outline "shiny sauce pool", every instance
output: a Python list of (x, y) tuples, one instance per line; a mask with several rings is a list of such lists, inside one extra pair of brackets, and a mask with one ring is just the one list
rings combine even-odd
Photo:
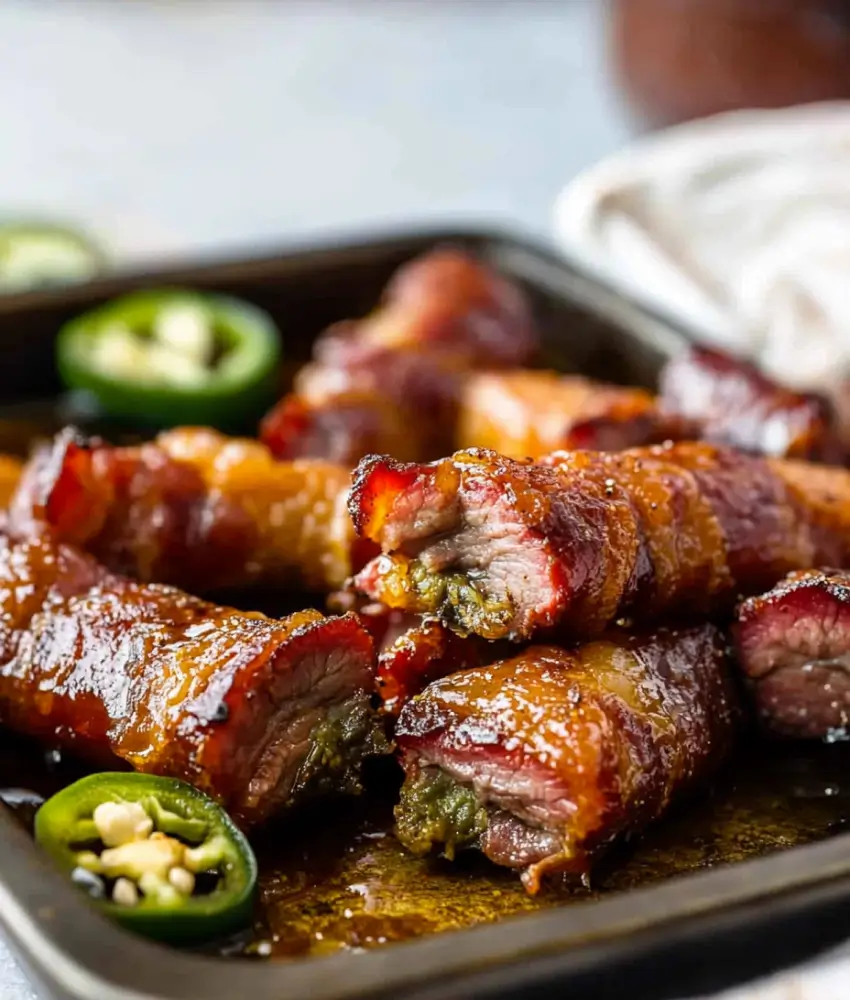
[[(224, 955), (282, 959), (374, 948), (432, 933), (448, 931), (562, 905), (573, 905), (694, 871), (741, 861), (824, 839), (850, 828), (850, 742), (827, 745), (765, 743), (744, 747), (716, 781), (636, 841), (613, 850), (595, 871), (590, 887), (554, 882), (534, 898), (527, 896), (515, 874), (491, 865), (473, 852), (450, 864), (437, 858), (415, 858), (403, 849), (392, 834), (393, 787), (398, 778), (389, 764), (375, 768), (369, 794), (359, 800), (328, 800), (282, 819), (252, 837), (260, 865), (260, 889), (253, 931), (218, 946)], [(26, 740), (4, 734), (0, 739), (0, 784), (4, 800), (28, 827), (39, 800), (80, 775), (79, 766)]]

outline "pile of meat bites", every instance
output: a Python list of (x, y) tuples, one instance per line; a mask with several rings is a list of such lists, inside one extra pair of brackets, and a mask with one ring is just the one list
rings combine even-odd
[[(741, 360), (696, 346), (668, 362), (657, 394), (540, 368), (540, 334), (524, 290), (460, 250), (437, 249), (399, 269), (372, 314), (333, 325), (316, 342), (312, 358), (251, 440), (228, 438), (209, 428), (175, 428), (144, 444), (120, 448), (66, 431), (34, 454), (22, 473), (10, 465), (11, 499), (1, 538), (0, 720), (21, 731), (91, 758), (187, 779), (222, 802), (247, 827), (311, 795), (358, 791), (365, 758), (395, 753), (405, 777), (396, 811), (397, 836), (413, 852), (479, 850), (497, 864), (517, 869), (530, 893), (556, 873), (584, 876), (607, 845), (659, 818), (674, 800), (701, 788), (728, 758), (744, 725), (798, 739), (835, 738), (850, 713), (850, 481), (845, 448), (829, 400), (780, 388)], [(310, 592), (325, 607), (277, 619), (220, 606), (216, 592), (253, 589)]]

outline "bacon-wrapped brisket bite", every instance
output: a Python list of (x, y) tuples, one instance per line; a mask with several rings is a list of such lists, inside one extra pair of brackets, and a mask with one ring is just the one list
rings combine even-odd
[(707, 613), (728, 607), (739, 594), (759, 593), (793, 569), (850, 564), (850, 471), (783, 460), (768, 460), (705, 444), (683, 443), (614, 453), (562, 452), (536, 463), (511, 460), (486, 450), (470, 450), (432, 464), (407, 464), (372, 455), (359, 465), (348, 504), (359, 533), (381, 546), (384, 554), (375, 558), (356, 576), (356, 586), (372, 599), (409, 612), (436, 615), (457, 631), (494, 639), (525, 640), (546, 629), (573, 636), (595, 636), (617, 619), (656, 620), (675, 611)]
[(850, 721), (850, 573), (823, 569), (794, 572), (766, 594), (745, 600), (739, 608), (735, 633), (738, 660), (750, 683), (761, 719), (767, 728), (785, 736), (830, 739), (846, 735)]
[(338, 368), (314, 362), (301, 369), (295, 380), (295, 392), (284, 397), (262, 421), (260, 439), (278, 459), (318, 458), (352, 466), (364, 455), (377, 450), (412, 460), (443, 453), (452, 446), (458, 393), (464, 368), (455, 357), (418, 348), (396, 349), (369, 346), (357, 352), (356, 360)]
[(737, 713), (721, 634), (713, 626), (706, 625), (636, 637), (614, 635), (571, 651), (549, 646), (532, 646), (510, 660), (457, 673), (434, 683), (402, 709), (395, 731), (406, 778), (396, 812), (398, 836), (416, 854), (437, 848), (450, 858), (461, 848), (476, 847), (495, 863), (522, 870), (526, 889), (536, 893), (544, 874), (564, 872), (585, 875), (599, 852), (620, 835), (635, 833), (665, 812), (671, 802), (711, 775), (731, 750)]
[(97, 442), (86, 443), (71, 431), (61, 432), (51, 447), (38, 452), (31, 461), (11, 508), (11, 527), (22, 534), (33, 523), (47, 523), (59, 539), (84, 547), (110, 568), (142, 580), (170, 583), (196, 593), (260, 584), (325, 592), (340, 586), (364, 558), (345, 507), (351, 474), (343, 467), (321, 461), (279, 462), (257, 441), (229, 438), (208, 429), (182, 428), (162, 433), (155, 441), (137, 446), (113, 447)]
[(468, 253), (448, 246), (425, 253), (399, 268), (388, 284), (378, 308), (360, 321), (348, 321), (331, 327), (317, 344), (316, 357), (321, 363), (346, 367), (361, 350), (379, 347), (396, 349), (423, 348), (464, 359), (467, 366), (512, 367), (528, 364), (540, 347), (529, 302), (520, 287)]
[(313, 791), (356, 789), (363, 755), (387, 749), (369, 704), (374, 680), (374, 647), (370, 636), (355, 616), (328, 618), (313, 610), (278, 620), (213, 605), (168, 586), (139, 584), (107, 571), (91, 557), (44, 535), (19, 542), (0, 535), (0, 720), (12, 728), (109, 766), (119, 758), (138, 770), (187, 780), (219, 800), (242, 825), (249, 825)]
[(838, 432), (836, 416), (827, 400), (814, 394), (802, 394), (783, 388), (765, 376), (753, 365), (720, 351), (703, 347), (693, 347), (667, 363), (661, 377), (660, 404), (666, 411), (701, 424), (700, 439), (737, 448), (749, 453), (841, 464), (847, 457)]
[(461, 449), (476, 447), (491, 449), (512, 458), (535, 458), (559, 450), (586, 449), (613, 451), (671, 440), (699, 437), (699, 426), (662, 410), (651, 393), (646, 390), (599, 383), (579, 376), (564, 376), (551, 371), (522, 370), (472, 373), (465, 378), (461, 392), (455, 446)]
[(296, 375), (293, 393), (283, 398), (262, 423), (260, 437), (277, 458), (317, 457), (351, 465), (368, 452), (387, 452), (411, 461), (434, 457), (453, 448), (458, 398), (464, 374), (477, 367), (497, 368), (524, 365), (536, 354), (538, 343), (529, 306), (521, 289), (467, 255), (455, 250), (438, 250), (420, 257), (398, 270), (376, 311), (360, 320), (334, 324), (316, 343), (313, 360)]

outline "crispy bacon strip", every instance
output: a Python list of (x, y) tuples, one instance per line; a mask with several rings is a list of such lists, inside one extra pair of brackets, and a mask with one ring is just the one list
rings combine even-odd
[(700, 439), (729, 446), (751, 453), (840, 464), (845, 460), (846, 454), (837, 429), (837, 420), (830, 404), (821, 396), (793, 392), (780, 386), (765, 376), (753, 365), (719, 351), (703, 347), (693, 347), (668, 363), (661, 375), (660, 405), (668, 412), (674, 413), (701, 425)]
[(382, 710), (389, 715), (396, 715), (408, 700), (418, 694), (432, 681), (459, 670), (490, 663), (516, 650), (508, 644), (487, 642), (475, 636), (461, 637), (434, 618), (426, 618), (391, 609), (382, 604), (361, 599), (349, 590), (330, 595), (327, 606), (337, 613), (354, 611), (372, 636), (379, 653), (375, 684), (382, 703)]
[(585, 448), (603, 451), (615, 451), (642, 445), (699, 437), (699, 426), (661, 410), (652, 394), (642, 389), (608, 385), (576, 376), (565, 376), (549, 371), (518, 370), (514, 371), (472, 373), (465, 378), (461, 391), (455, 448), (488, 448), (512, 458), (536, 458), (557, 450)]
[(310, 610), (279, 620), (213, 605), (169, 587), (136, 583), (107, 571), (93, 559), (44, 535), (18, 543), (0, 535), (0, 720), (13, 728), (112, 767), (117, 757), (139, 770), (186, 779), (216, 798), (245, 826), (265, 818), (279, 808), (315, 789), (355, 787), (363, 754), (382, 745), (369, 706), (374, 667), (373, 640), (354, 615), (330, 619)]
[(738, 594), (759, 592), (789, 571), (819, 565), (850, 565), (850, 471), (803, 463), (763, 459), (704, 444), (683, 444), (637, 449), (617, 454), (590, 452), (557, 453), (538, 464), (510, 460), (489, 451), (466, 451), (430, 465), (406, 464), (373, 455), (359, 464), (348, 506), (359, 533), (382, 546), (383, 552), (360, 572), (355, 583), (370, 598), (404, 611), (436, 615), (456, 630), (489, 638), (527, 639), (548, 628), (572, 635), (593, 636), (619, 618), (656, 619), (676, 611), (709, 612), (728, 607)]
[(411, 850), (423, 854), (437, 847), (451, 859), (459, 848), (477, 847), (495, 863), (522, 870), (528, 892), (536, 893), (545, 874), (563, 872), (585, 875), (598, 855), (615, 838), (638, 831), (664, 813), (673, 801), (713, 774), (732, 747), (737, 712), (721, 634), (710, 625), (642, 636), (614, 635), (572, 651), (537, 645), (508, 660), (455, 674), (433, 684), (403, 708), (395, 730), (406, 778), (396, 813), (398, 835)]
[(505, 644), (488, 642), (474, 636), (460, 637), (435, 618), (419, 618), (393, 636), (391, 641), (386, 642), (379, 655), (376, 682), (385, 713), (396, 715), (409, 700), (420, 693), (431, 682), (461, 670), (493, 662), (505, 653)]
[(100, 443), (84, 443), (69, 430), (59, 435), (51, 448), (37, 454), (29, 465), (11, 510), (11, 527), (22, 534), (33, 523), (47, 523), (60, 539), (83, 547), (112, 569), (142, 580), (172, 583), (197, 594), (258, 584), (328, 591), (340, 586), (366, 555), (354, 534), (345, 506), (350, 474), (345, 468), (321, 461), (277, 462), (259, 442), (227, 437), (207, 429), (183, 428), (161, 434), (154, 442), (132, 447), (113, 447)]
[(293, 393), (285, 397), (265, 418), (259, 436), (277, 458), (317, 457), (351, 465), (368, 452), (389, 452), (402, 459), (419, 460), (441, 454), (453, 446), (458, 395), (464, 374), (476, 367), (509, 367), (527, 363), (539, 347), (529, 307), (520, 289), (465, 254), (452, 250), (437, 250), (402, 266), (389, 284), (379, 307), (364, 319), (335, 324), (317, 341), (313, 361), (297, 374)]

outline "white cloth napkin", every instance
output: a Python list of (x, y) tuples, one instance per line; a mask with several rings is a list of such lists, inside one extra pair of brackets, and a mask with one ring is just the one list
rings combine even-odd
[(823, 388), (850, 372), (850, 101), (774, 111), (743, 111), (702, 120), (652, 135), (580, 175), (560, 194), (555, 211), (555, 237), (568, 254), (645, 303), (684, 322), (711, 341), (757, 359), (766, 370), (785, 383), (802, 388)]
[[(708, 341), (754, 359), (781, 381), (800, 388), (825, 388), (850, 375), (850, 101), (774, 111), (747, 111), (721, 115), (652, 135), (583, 173), (562, 191), (555, 208), (555, 236), (564, 252), (598, 276), (651, 307), (684, 324)], [(848, 1000), (850, 996), (850, 943), (810, 963), (717, 996), (713, 1000)]]

